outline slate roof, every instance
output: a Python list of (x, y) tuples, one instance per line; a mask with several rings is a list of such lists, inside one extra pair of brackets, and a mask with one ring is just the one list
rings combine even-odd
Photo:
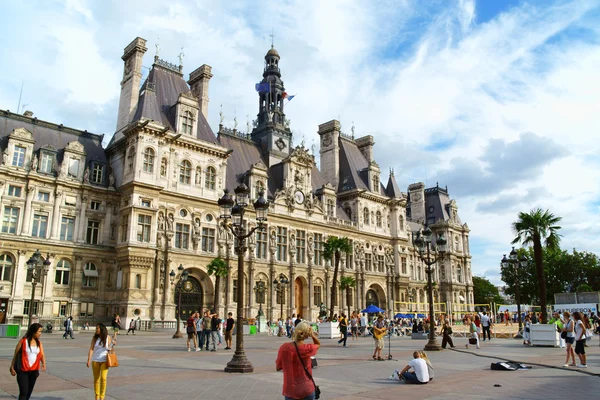
[(397, 183), (393, 174), (394, 173), (390, 173), (386, 189), (385, 190), (388, 196), (392, 198), (402, 198), (402, 193)]
[(35, 141), (34, 152), (43, 147), (50, 145), (58, 151), (57, 158), (58, 163), (62, 161), (64, 150), (68, 143), (75, 141), (79, 142), (83, 146), (87, 156), (87, 161), (93, 160), (107, 164), (107, 159), (102, 144), (103, 135), (95, 134), (40, 120), (35, 117), (28, 117), (6, 111), (0, 111), (0, 148), (5, 149), (8, 144), (8, 135), (16, 129), (23, 128), (31, 132)]
[(339, 139), (340, 149), (339, 176), (338, 192), (340, 192), (355, 189), (368, 189), (366, 182), (361, 175), (361, 171), (368, 167), (368, 163), (356, 145), (350, 141)]
[[(255, 164), (261, 162), (266, 165), (262, 158), (259, 150), (255, 143), (248, 140), (231, 135), (223, 134), (219, 134), (217, 139), (219, 144), (225, 148), (233, 150), (233, 152), (227, 161), (226, 182), (226, 187), (232, 191), (239, 183), (244, 174)], [(268, 191), (271, 191), (270, 186)]]
[[(429, 222), (429, 218), (435, 218), (435, 222), (440, 219), (444, 221), (448, 221), (451, 217), (448, 212), (448, 207), (447, 207), (451, 200), (447, 191), (447, 190), (436, 186), (433, 188), (425, 189), (425, 207), (426, 217)], [(459, 216), (457, 214), (457, 223), (462, 224)], [(433, 212), (429, 212), (431, 207), (433, 207)]]

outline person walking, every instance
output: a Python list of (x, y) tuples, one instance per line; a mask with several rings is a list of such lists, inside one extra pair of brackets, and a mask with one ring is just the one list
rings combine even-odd
[(41, 340), (40, 340), (43, 329), (42, 325), (38, 323), (34, 323), (29, 326), (25, 336), (17, 342), (9, 370), (12, 376), (16, 376), (19, 389), (19, 400), (27, 400), (31, 397), (36, 381), (39, 376), (40, 364), (42, 372), (46, 372), (46, 361)]
[[(312, 366), (311, 357), (316, 355), (320, 346), (320, 342), (318, 336), (307, 322), (304, 321), (297, 325), (292, 338), (293, 342), (287, 342), (281, 345), (279, 349), (275, 364), (277, 371), (283, 371), (283, 387), (282, 394), (286, 400), (310, 400), (315, 399), (315, 393), (317, 388), (312, 377)], [(312, 339), (313, 343), (309, 344), (303, 343), (308, 338)]]
[(74, 339), (73, 334), (73, 320), (72, 315), (65, 320), (64, 326), (65, 328), (65, 332), (63, 335), (63, 339), (65, 339), (66, 340), (68, 335), (70, 335), (70, 339)]
[(212, 318), (211, 319), (211, 339), (212, 347), (210, 351), (212, 352), (216, 352), (217, 344), (219, 339), (218, 334), (221, 325), (221, 321), (218, 317), (218, 314), (213, 314)]
[(486, 311), (483, 311), (483, 314), (481, 318), (481, 323), (483, 334), (483, 341), (487, 340), (486, 339), (486, 332), (487, 334), (488, 340), (491, 340), (491, 327), (492, 321), (490, 317), (488, 316)]
[(342, 338), (338, 341), (338, 345), (341, 345), (343, 341), (343, 347), (347, 347), (347, 335), (348, 323), (346, 317), (344, 313), (342, 313), (340, 318), (338, 322), (338, 329), (339, 329), (342, 336)]
[(132, 318), (129, 325), (129, 328), (126, 334), (127, 335), (130, 333), (128, 332), (132, 332), (132, 335), (135, 335), (136, 324), (136, 320)]
[(196, 328), (198, 347), (201, 351), (203, 348), (204, 340), (203, 336), (202, 324), (202, 320), (200, 312), (199, 311), (195, 313), (195, 317), (194, 319)]
[(121, 320), (119, 315), (115, 313), (113, 319), (111, 323), (114, 333), (115, 338), (116, 338), (119, 332), (121, 325)]
[(195, 317), (195, 313), (191, 313), (186, 322), (187, 344), (187, 351), (190, 352), (191, 350), (190, 346), (190, 342), (193, 342), (195, 351), (200, 351), (200, 350), (197, 345), (197, 337)]
[(452, 337), (453, 332), (451, 327), (448, 321), (445, 321), (441, 331), (440, 334), (442, 334), (442, 342), (441, 346), (445, 349), (448, 343), (450, 346), (450, 348), (455, 348)]
[(206, 351), (210, 350), (209, 349), (209, 346), (211, 334), (211, 328), (212, 318), (210, 313), (209, 310), (205, 310), (204, 315), (202, 319), (202, 328), (203, 340), (205, 347)]
[(353, 313), (351, 318), (350, 321), (350, 325), (352, 340), (358, 340), (358, 318), (356, 314), (357, 313)]
[[(465, 325), (469, 325), (470, 338), (468, 339), (475, 339), (476, 349), (480, 349), (478, 332), (477, 331), (477, 327), (475, 323), (471, 321), (471, 320), (468, 316), (465, 320)], [(465, 344), (465, 348), (468, 348), (469, 344), (467, 344), (469, 343)]]
[[(576, 366), (575, 355), (573, 347), (575, 340), (574, 325), (574, 321), (570, 317), (570, 312), (564, 311), (563, 315), (565, 320), (563, 330), (566, 334), (565, 340), (566, 344), (566, 351), (567, 357), (565, 363), (563, 367)], [(572, 364), (569, 364), (570, 359), (572, 359)]]
[(104, 400), (106, 392), (108, 368), (107, 359), (108, 351), (116, 345), (116, 338), (112, 339), (108, 334), (108, 330), (104, 324), (98, 323), (96, 326), (95, 333), (92, 339), (88, 354), (87, 367), (92, 367), (94, 382), (95, 400)]
[(528, 314), (525, 318), (524, 323), (523, 340), (524, 338), (523, 345), (531, 345), (530, 335), (531, 327), (531, 319), (529, 315)]
[(225, 334), (225, 339), (226, 345), (225, 350), (228, 350), (232, 348), (232, 337), (233, 329), (235, 324), (235, 320), (232, 318), (232, 314), (233, 313), (229, 312), (228, 317), (226, 321)]
[(577, 311), (573, 313), (573, 317), (575, 321), (575, 328), (574, 326), (575, 334), (575, 353), (579, 357), (580, 362), (576, 367), (583, 368), (587, 368), (586, 355), (585, 349), (586, 335), (586, 328), (583, 322), (581, 312)]

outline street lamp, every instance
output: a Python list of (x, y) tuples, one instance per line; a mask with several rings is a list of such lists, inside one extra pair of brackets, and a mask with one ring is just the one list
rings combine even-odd
[(175, 334), (171, 337), (175, 339), (182, 338), (183, 336), (180, 330), (181, 320), (181, 293), (188, 278), (189, 272), (180, 264), (178, 268), (179, 274), (179, 280), (175, 283), (175, 279), (177, 275), (174, 270), (171, 270), (170, 275), (169, 273), (171, 286), (172, 284), (178, 292), (178, 305), (176, 314), (177, 320), (177, 328)]
[(436, 351), (443, 349), (437, 342), (435, 334), (435, 320), (433, 298), (433, 285), (432, 281), (433, 265), (438, 261), (444, 257), (447, 242), (442, 233), (439, 233), (435, 245), (432, 241), (432, 231), (427, 225), (424, 230), (416, 234), (416, 237), (413, 236), (413, 243), (417, 250), (419, 257), (427, 266), (426, 271), (428, 278), (427, 287), (429, 306), (429, 340), (424, 349), (428, 351)]
[(523, 268), (527, 266), (527, 258), (523, 254), (519, 259), (517, 252), (513, 246), (508, 259), (504, 253), (504, 255), (501, 261), (501, 265), (507, 270), (511, 265), (514, 269), (515, 275), (515, 299), (517, 303), (518, 322), (519, 330), (517, 336), (521, 334), (522, 328), (522, 320), (520, 302), (520, 286), (519, 271), (519, 267), (523, 267)]
[(260, 282), (256, 282), (254, 289), (253, 287), (254, 292), (258, 295), (259, 303), (259, 308), (258, 315), (259, 317), (264, 316), (264, 314), (262, 308), (263, 298), (265, 291), (265, 282), (262, 281), (262, 279), (258, 281)]
[(42, 256), (39, 250), (36, 250), (28, 261), (26, 262), (28, 271), (31, 275), (31, 280), (32, 288), (28, 316), (28, 326), (32, 325), (31, 324), (32, 317), (34, 305), (35, 291), (38, 282), (44, 279), (48, 272), (51, 264), (49, 260), (49, 253), (46, 258), (42, 263), (41, 260)]
[(247, 358), (244, 351), (243, 342), (243, 325), (244, 291), (243, 279), (244, 271), (244, 255), (247, 249), (246, 244), (246, 239), (252, 235), (257, 229), (262, 231), (266, 226), (267, 216), (269, 205), (268, 201), (264, 197), (264, 192), (259, 192), (259, 197), (253, 204), (256, 215), (257, 225), (248, 231), (246, 221), (244, 219), (245, 210), (248, 205), (250, 191), (248, 187), (242, 183), (234, 190), (235, 194), (235, 200), (229, 193), (227, 189), (224, 190), (224, 195), (217, 201), (221, 211), (220, 219), (223, 226), (231, 231), (236, 240), (234, 245), (238, 260), (238, 267), (237, 276), (239, 281), (237, 287), (237, 312), (236, 335), (236, 349), (232, 359), (227, 365), (224, 370), (226, 372), (238, 372), (242, 373), (253, 372), (253, 366)]
[(283, 307), (285, 296), (285, 292), (286, 288), (289, 283), (289, 280), (282, 274), (280, 274), (278, 278), (276, 278), (273, 282), (275, 291), (277, 292), (280, 300), (280, 308), (281, 306), (280, 314), (280, 318), (284, 319), (283, 318)]

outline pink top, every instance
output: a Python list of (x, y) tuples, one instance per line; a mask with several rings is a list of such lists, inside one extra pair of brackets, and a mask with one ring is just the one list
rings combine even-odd
[[(280, 347), (276, 361), (276, 367), (278, 370), (283, 369), (283, 395), (289, 397), (296, 399), (301, 399), (314, 392), (315, 388), (311, 380), (307, 375), (299, 359), (294, 342), (290, 342), (284, 344)], [(313, 344), (303, 344), (298, 346), (298, 350), (301, 356), (303, 364), (307, 367), (309, 373), (312, 374), (312, 364), (309, 358), (317, 354), (318, 346)]]

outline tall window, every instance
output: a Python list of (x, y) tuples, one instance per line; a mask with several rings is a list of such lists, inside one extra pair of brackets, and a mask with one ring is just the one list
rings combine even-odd
[(463, 279), (463, 275), (462, 268), (459, 264), (457, 267), (457, 281), (460, 283), (462, 283)]
[(364, 223), (365, 225), (369, 225), (369, 216), (370, 214), (368, 208), (365, 207), (363, 211), (363, 217)]
[(322, 286), (314, 286), (313, 289), (313, 297), (314, 305), (319, 307), (322, 302)]
[(140, 274), (136, 274), (135, 279), (135, 288), (137, 289), (141, 289), (141, 280), (142, 282), (141, 276)]
[[(30, 300), (24, 300), (24, 304), (23, 311), (24, 315), (30, 314), (29, 313), (31, 303)], [(38, 311), (38, 301), (34, 301), (33, 306), (32, 314), (35, 315), (37, 315)]]
[(372, 254), (370, 253), (365, 253), (365, 270), (368, 271), (372, 271)]
[(91, 221), (88, 221), (86, 238), (86, 242), (89, 244), (98, 244), (100, 222), (99, 221), (95, 221), (89, 220)]
[(258, 198), (260, 193), (265, 189), (263, 181), (259, 180), (256, 180), (254, 187), (254, 197), (257, 198)]
[(42, 151), (41, 156), (39, 171), (40, 172), (49, 174), (52, 173), (54, 160), (54, 156), (52, 154), (43, 152)]
[(401, 259), (402, 269), (402, 274), (406, 274), (407, 272), (407, 261), (406, 257), (402, 257)]
[(186, 134), (190, 134), (190, 136), (193, 132), (193, 126), (194, 120), (193, 115), (191, 112), (187, 111), (183, 114), (182, 119), (182, 132)]
[(26, 148), (21, 146), (15, 146), (14, 149), (13, 155), (12, 166), (23, 167), (24, 165), (25, 156), (26, 152)]
[(11, 256), (7, 254), (0, 254), (0, 280), (5, 281), (10, 281), (11, 279), (11, 275), (13, 264), (13, 260)]
[(160, 174), (163, 178), (164, 177), (167, 175), (167, 160), (166, 158), (162, 158), (161, 161)]
[(98, 271), (94, 263), (89, 262), (85, 264), (83, 272), (82, 286), (91, 288), (96, 287), (97, 283), (98, 275)]
[(121, 218), (121, 241), (127, 241), (128, 239), (128, 220), (129, 216), (126, 215)]
[(138, 215), (138, 221), (137, 240), (140, 242), (150, 242), (150, 238), (151, 224), (152, 217), (147, 215)]
[(202, 251), (207, 252), (214, 252), (215, 234), (215, 229), (213, 228), (202, 228), (202, 241), (201, 248), (202, 246)]
[(184, 184), (188, 184), (189, 185), (191, 181), (191, 163), (187, 160), (183, 160), (180, 165), (180, 173), (179, 182)]
[(62, 217), (61, 221), (60, 240), (67, 241), (71, 241), (73, 240), (73, 236), (75, 223), (75, 218), (73, 217)]
[(2, 227), (1, 233), (7, 233), (16, 234), (19, 215), (19, 208), (6, 206), (4, 208), (4, 213)]
[(175, 238), (175, 248), (185, 249), (189, 249), (189, 237), (190, 225), (186, 224), (176, 223)]
[(79, 177), (79, 171), (80, 161), (79, 159), (71, 158), (69, 161), (68, 171), (68, 175), (75, 178)]
[(267, 257), (267, 234), (266, 230), (264, 231), (258, 230), (255, 232), (256, 236), (256, 257), (262, 259), (266, 259)]
[(205, 188), (212, 190), (215, 190), (216, 175), (216, 171), (214, 167), (210, 166), (206, 168), (205, 175)]
[(347, 215), (350, 221), (351, 220), (352, 222), (352, 211), (350, 207), (345, 207), (344, 210)]
[(46, 236), (48, 219), (47, 215), (38, 214), (34, 214), (33, 220), (32, 235), (34, 237), (46, 238)]
[(287, 261), (287, 252), (288, 248), (287, 237), (287, 228), (283, 227), (277, 227), (277, 251), (276, 255), (278, 260), (283, 262)]
[(8, 188), (8, 196), (19, 197), (21, 197), (22, 189), (22, 187), (20, 186), (9, 185)]
[(101, 164), (95, 163), (94, 164), (92, 170), (92, 175), (91, 179), (93, 183), (101, 184), (104, 180), (104, 170), (105, 166)]
[(55, 277), (55, 284), (60, 285), (69, 285), (69, 282), (71, 266), (67, 260), (60, 260), (56, 266)]
[(378, 175), (374, 175), (373, 180), (373, 191), (377, 193), (379, 193), (380, 184), (379, 180), (379, 176)]
[(334, 214), (334, 202), (332, 199), (328, 199), (327, 202), (327, 215), (329, 216), (333, 216)]
[(306, 263), (305, 262), (306, 246), (306, 232), (304, 231), (297, 231), (296, 238), (296, 262), (302, 264)]
[(233, 283), (233, 302), (236, 303), (237, 303), (238, 299), (237, 295), (238, 291), (237, 288), (238, 284), (238, 280), (236, 279), (234, 279), (232, 283)]
[(377, 268), (378, 272), (385, 272), (385, 266), (384, 255), (380, 254), (378, 255), (377, 256)]
[(154, 150), (152, 148), (148, 147), (147, 149), (146, 147), (144, 154), (143, 171), (149, 173), (153, 173), (155, 154)]
[(380, 211), (377, 211), (376, 216), (376, 221), (377, 227), (381, 228), (382, 226), (382, 216)]
[(323, 238), (322, 234), (315, 233), (314, 236), (314, 261), (315, 265), (323, 265), (323, 250), (324, 246), (323, 242)]
[(264, 304), (266, 299), (266, 295), (267, 287), (265, 283), (265, 282), (260, 281), (256, 283), (258, 284), (256, 285), (263, 285), (261, 286), (265, 289), (262, 292), (258, 291), (255, 292), (255, 303), (260, 304)]
[(129, 150), (127, 158), (128, 166), (128, 172), (132, 172), (134, 167), (134, 161), (135, 151), (134, 147), (130, 147)]

